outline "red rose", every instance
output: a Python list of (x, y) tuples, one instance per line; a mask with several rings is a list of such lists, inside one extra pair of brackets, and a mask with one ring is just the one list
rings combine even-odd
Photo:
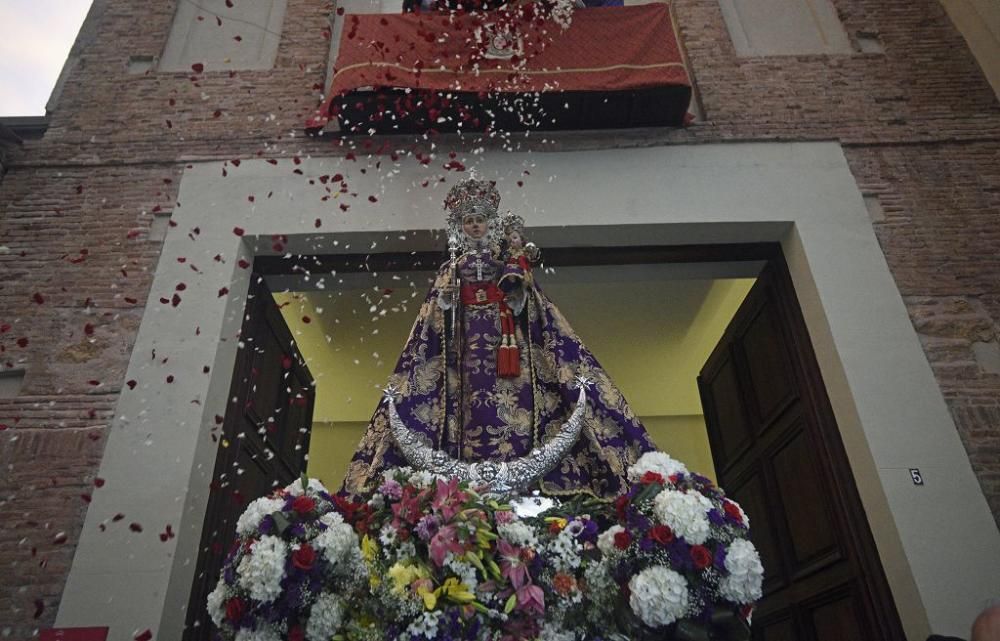
[(628, 532), (624, 530), (616, 533), (614, 537), (614, 545), (619, 549), (623, 550), (627, 549), (631, 542), (631, 537)]
[(690, 552), (691, 557), (697, 569), (701, 570), (711, 565), (713, 560), (711, 552), (705, 547), (701, 545), (696, 545), (691, 547)]
[(225, 617), (231, 624), (236, 625), (240, 621), (244, 614), (245, 610), (245, 604), (239, 597), (233, 597), (226, 602), (225, 607)]
[(298, 625), (295, 625), (288, 630), (287, 637), (287, 641), (304, 641), (304, 632), (302, 627)]
[(670, 543), (674, 540), (674, 536), (670, 527), (662, 524), (653, 527), (650, 531), (650, 537), (661, 544), (666, 545)]
[(292, 563), (296, 568), (307, 571), (312, 569), (317, 556), (315, 550), (307, 542), (298, 549), (293, 552), (292, 557)]
[(314, 510), (316, 506), (316, 501), (312, 498), (304, 495), (296, 498), (294, 500), (291, 507), (299, 516), (305, 516)]
[(628, 504), (629, 500), (628, 495), (621, 495), (616, 499), (614, 504), (619, 520), (625, 520), (625, 510)]
[(723, 507), (726, 514), (728, 516), (734, 520), (742, 524), (744, 523), (741, 510), (738, 505), (727, 499), (723, 503)]
[(658, 484), (662, 485), (665, 482), (663, 477), (661, 474), (651, 471), (646, 471), (641, 477), (640, 481), (643, 485)]

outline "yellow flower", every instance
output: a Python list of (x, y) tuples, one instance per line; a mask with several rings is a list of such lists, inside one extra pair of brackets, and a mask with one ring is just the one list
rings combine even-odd
[(429, 579), (425, 578), (423, 579), (418, 579), (415, 583), (415, 587), (417, 595), (420, 596), (423, 601), (425, 609), (432, 610), (436, 607), (438, 597), (437, 590), (432, 590), (433, 582)]
[(469, 589), (455, 577), (449, 577), (435, 592), (440, 596), (460, 604), (466, 604), (475, 600), (475, 596)]
[(378, 545), (369, 535), (365, 534), (362, 539), (361, 544), (361, 550), (364, 560), (369, 563), (374, 561), (378, 553)]
[(568, 523), (567, 519), (562, 518), (558, 517), (546, 517), (545, 520), (546, 522), (550, 523), (550, 526), (554, 523), (559, 532), (560, 531), (565, 528)]

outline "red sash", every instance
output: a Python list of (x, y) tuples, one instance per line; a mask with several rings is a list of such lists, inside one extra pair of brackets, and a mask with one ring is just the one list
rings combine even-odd
[(497, 302), (499, 308), (501, 324), (501, 341), (498, 349), (497, 360), (497, 367), (498, 375), (505, 378), (518, 377), (520, 373), (520, 355), (516, 340), (514, 319), (511, 311), (505, 301), (505, 293), (492, 282), (469, 284), (461, 286), (461, 302), (466, 305), (483, 305)]

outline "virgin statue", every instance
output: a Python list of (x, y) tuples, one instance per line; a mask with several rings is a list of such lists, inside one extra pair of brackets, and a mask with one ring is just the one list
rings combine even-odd
[[(623, 396), (556, 307), (541, 290), (532, 275), (532, 260), (538, 257), (536, 247), (525, 241), (523, 221), (519, 216), (498, 214), (499, 194), (493, 183), (469, 179), (453, 187), (446, 198), (451, 258), (442, 265), (421, 308), (391, 378), (388, 392), (379, 404), (351, 462), (343, 490), (361, 496), (380, 484), (384, 469), (412, 464), (392, 426), (401, 424), (434, 455), (458, 461), (502, 463), (533, 456), (564, 429), (573, 415), (580, 416), (582, 428), (548, 471), (531, 488), (556, 497), (583, 493), (609, 500), (627, 489), (626, 470), (641, 455), (656, 448)], [(585, 409), (581, 404), (581, 384), (587, 387)]]

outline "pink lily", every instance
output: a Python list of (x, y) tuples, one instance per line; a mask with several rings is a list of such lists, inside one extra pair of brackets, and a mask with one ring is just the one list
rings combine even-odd
[(392, 504), (392, 511), (395, 518), (397, 527), (399, 521), (404, 521), (413, 525), (422, 515), (422, 510), (419, 504), (425, 495), (421, 492), (417, 492), (410, 486), (405, 486), (403, 490), (402, 494), (398, 502)]
[(543, 614), (545, 609), (544, 600), (544, 592), (539, 586), (532, 584), (528, 584), (517, 589), (517, 608), (526, 612), (534, 612), (538, 614)]
[(447, 482), (439, 479), (436, 482), (436, 494), (432, 502), (432, 508), (440, 512), (445, 521), (450, 521), (457, 514), (461, 511), (462, 507), (468, 500), (469, 496), (459, 488), (459, 480), (456, 478), (451, 478)]
[(502, 539), (498, 541), (498, 549), (501, 559), (500, 565), (502, 576), (510, 581), (515, 589), (519, 589), (527, 583), (530, 583), (530, 579), (527, 566), (523, 559), (523, 550), (511, 544), (505, 540)]
[(448, 525), (439, 529), (429, 542), (429, 547), (430, 557), (438, 567), (443, 566), (447, 554), (451, 552), (461, 557), (465, 550), (461, 544), (457, 539), (455, 525)]

